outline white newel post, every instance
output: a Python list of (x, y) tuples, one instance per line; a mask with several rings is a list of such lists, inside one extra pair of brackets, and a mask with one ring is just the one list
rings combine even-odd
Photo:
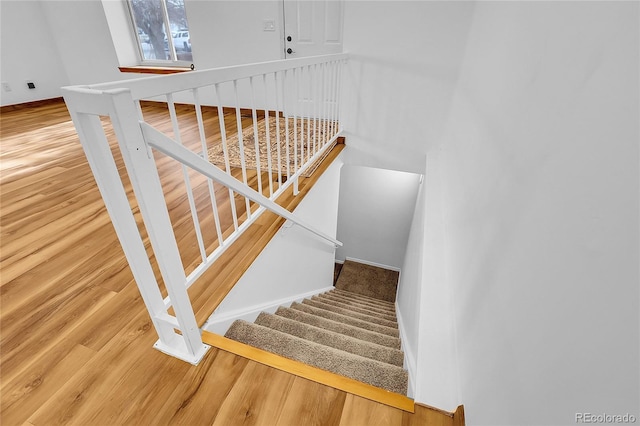
[[(128, 90), (116, 90), (107, 92), (78, 88), (69, 89), (63, 88), (63, 94), (82, 145), (122, 247), (159, 338), (154, 347), (168, 354), (196, 365), (202, 358), (209, 347), (202, 342), (193, 311), (187, 294), (184, 271), (181, 263), (154, 161), (147, 149), (141, 135), (136, 107)], [(176, 316), (169, 315), (153, 271), (137, 225), (100, 120), (99, 115), (110, 116), (134, 191)]]
[(129, 89), (116, 89), (105, 92), (112, 100), (112, 109), (111, 120), (123, 157), (155, 256), (177, 320), (176, 328), (180, 330), (182, 339), (180, 346), (167, 346), (161, 339), (153, 346), (163, 352), (195, 364), (199, 362), (210, 347), (202, 342), (201, 336), (187, 291), (185, 274), (156, 166), (151, 150), (146, 144), (141, 130), (136, 107)]

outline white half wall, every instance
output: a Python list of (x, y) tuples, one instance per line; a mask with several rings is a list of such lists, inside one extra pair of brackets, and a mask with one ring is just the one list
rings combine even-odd
[[(336, 250), (336, 260), (343, 261), (347, 258), (360, 259), (380, 265), (401, 269), (405, 253), (420, 178), (417, 174), (350, 165), (346, 164), (343, 168), (340, 185), (340, 200), (338, 212), (338, 238), (345, 245)], [(344, 151), (350, 150), (349, 145)]]
[[(262, 310), (270, 311), (283, 304), (325, 291), (333, 284), (335, 249), (332, 244), (296, 225), (290, 227), (285, 223), (207, 321), (206, 329), (223, 334), (234, 319), (238, 318), (253, 321)], [(336, 237), (340, 173), (343, 163), (340, 155), (324, 173), (294, 211), (294, 213), (311, 225), (331, 236)]]

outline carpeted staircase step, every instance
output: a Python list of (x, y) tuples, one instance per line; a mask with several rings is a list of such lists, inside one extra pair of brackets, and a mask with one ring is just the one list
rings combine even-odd
[(338, 293), (334, 291), (330, 291), (319, 295), (317, 295), (325, 298), (329, 298), (346, 303), (360, 306), (386, 313), (395, 316), (395, 306), (384, 306), (359, 299), (354, 298), (343, 294)]
[(341, 308), (333, 305), (321, 302), (317, 300), (306, 299), (302, 301), (302, 304), (305, 304), (337, 313), (350, 316), (353, 318), (359, 319), (383, 326), (394, 328), (398, 328), (397, 322), (381, 318), (377, 316), (355, 312), (353, 310)]
[(359, 300), (374, 304), (391, 309), (395, 309), (395, 303), (359, 294), (336, 288), (328, 292), (330, 294), (336, 293), (356, 300)]
[(355, 312), (362, 313), (367, 315), (374, 316), (397, 323), (397, 320), (395, 316), (389, 312), (383, 312), (377, 309), (351, 302), (345, 299), (337, 300), (333, 297), (324, 295), (311, 296), (311, 300), (315, 300), (323, 303), (330, 304), (337, 307)]
[(401, 349), (401, 343), (399, 338), (364, 329), (356, 326), (346, 324), (298, 310), (283, 307), (279, 307), (275, 313), (275, 315), (284, 317), (296, 321), (314, 326), (365, 341), (396, 349)]
[(290, 308), (342, 323), (362, 328), (366, 330), (372, 331), (398, 338), (399, 336), (399, 332), (397, 328), (390, 327), (372, 323), (345, 315), (319, 308), (305, 304), (295, 302), (291, 304)]
[(292, 359), (387, 390), (406, 395), (408, 378), (407, 372), (399, 367), (329, 347), (262, 326), (237, 319), (230, 327), (225, 336), (234, 340)]
[(346, 260), (335, 284), (335, 288), (394, 303), (396, 299), (397, 287), (399, 275), (399, 271), (395, 271), (385, 268), (362, 263), (351, 260)]
[(315, 296), (326, 300), (331, 300), (335, 302), (344, 304), (350, 307), (355, 307), (368, 310), (377, 314), (382, 314), (396, 321), (396, 315), (395, 311), (367, 304), (356, 300), (343, 297), (336, 294), (326, 293)]
[(262, 312), (254, 322), (256, 324), (327, 346), (358, 355), (397, 366), (402, 367), (404, 360), (404, 355), (402, 351), (395, 349), (368, 342), (313, 326), (295, 321), (284, 317)]

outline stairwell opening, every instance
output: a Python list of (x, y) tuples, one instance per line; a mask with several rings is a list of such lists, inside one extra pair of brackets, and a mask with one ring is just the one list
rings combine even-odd
[(344, 245), (336, 250), (336, 262), (343, 262), (348, 259), (389, 269), (399, 271), (403, 264), (419, 187), (422, 175), (406, 172), (345, 164), (342, 169), (340, 183), (337, 237)]
[[(304, 235), (299, 241), (294, 228), (283, 227), (210, 318), (204, 329), (216, 334), (214, 345), (244, 352), (249, 350), (248, 358), (258, 354), (256, 360), (288, 364), (283, 369), (297, 369), (295, 361), (325, 372), (333, 372), (343, 379), (332, 379), (330, 374), (314, 372), (310, 374), (332, 386), (346, 378), (353, 379), (345, 390), (359, 394), (355, 389), (365, 385), (365, 393), (381, 393), (375, 399), (386, 404), (391, 391), (394, 406), (412, 411), (412, 401), (407, 398), (409, 379), (398, 326), (395, 302), (398, 282), (421, 176), (409, 173), (346, 165), (339, 159), (326, 172), (300, 205), (302, 218), (308, 215), (326, 221), (330, 214), (334, 231), (346, 237), (347, 247), (342, 258), (335, 247), (329, 247)], [(293, 256), (302, 261), (301, 251), (310, 248), (315, 251), (314, 259), (305, 259), (306, 267), (281, 262), (284, 256)], [(370, 244), (378, 245), (379, 251), (362, 251), (363, 247)], [(302, 295), (301, 289), (313, 280), (318, 282)], [(359, 278), (380, 283), (371, 288)], [(310, 271), (311, 265), (318, 268), (315, 273)], [(249, 346), (238, 346), (237, 341)]]

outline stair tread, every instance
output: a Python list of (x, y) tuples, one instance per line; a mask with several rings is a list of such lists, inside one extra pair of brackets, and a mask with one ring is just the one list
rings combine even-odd
[(377, 324), (375, 324), (345, 315), (330, 311), (320, 308), (295, 302), (291, 305), (291, 309), (296, 309), (322, 317), (354, 326), (384, 334), (398, 338), (399, 336), (399, 332), (397, 328), (393, 328)]
[(328, 297), (363, 306), (369, 308), (378, 310), (382, 312), (387, 312), (395, 315), (395, 305), (388, 305), (384, 306), (376, 303), (361, 299), (357, 299), (344, 294), (338, 293), (334, 291), (327, 291), (329, 292), (322, 293), (321, 296)]
[(304, 299), (302, 303), (341, 314), (349, 316), (376, 324), (388, 327), (397, 329), (398, 327), (397, 322), (393, 321), (387, 320), (378, 316), (369, 315), (356, 312), (319, 301), (318, 300)]
[(280, 307), (276, 310), (275, 315), (282, 316), (300, 322), (308, 324), (366, 341), (395, 349), (401, 349), (401, 344), (399, 338), (354, 326), (299, 310), (284, 307)]
[(323, 294), (311, 297), (311, 300), (317, 300), (323, 303), (330, 304), (340, 308), (346, 309), (365, 314), (385, 319), (390, 321), (397, 322), (396, 315), (388, 311), (384, 311), (369, 307), (370, 306), (358, 304), (344, 299), (336, 299), (335, 296), (330, 296)]
[(259, 325), (240, 320), (236, 320), (228, 330), (225, 336), (234, 340), (295, 360), (378, 387), (397, 393), (406, 394), (407, 389), (408, 375), (407, 371), (397, 366), (374, 360), (326, 346)]
[(329, 292), (332, 293), (336, 293), (344, 295), (356, 299), (360, 299), (372, 303), (378, 304), (382, 306), (392, 308), (396, 305), (392, 302), (386, 301), (381, 299), (377, 299), (372, 297), (337, 288), (335, 288)]
[(311, 341), (365, 357), (397, 366), (402, 367), (404, 360), (404, 353), (400, 350), (365, 341), (311, 325), (299, 322), (285, 317), (262, 312), (253, 323)]
[(307, 340), (347, 352), (396, 366), (402, 367), (404, 363), (404, 354), (402, 351), (351, 337), (304, 323), (300, 323), (291, 319), (263, 312), (258, 317), (253, 323), (286, 333)]

